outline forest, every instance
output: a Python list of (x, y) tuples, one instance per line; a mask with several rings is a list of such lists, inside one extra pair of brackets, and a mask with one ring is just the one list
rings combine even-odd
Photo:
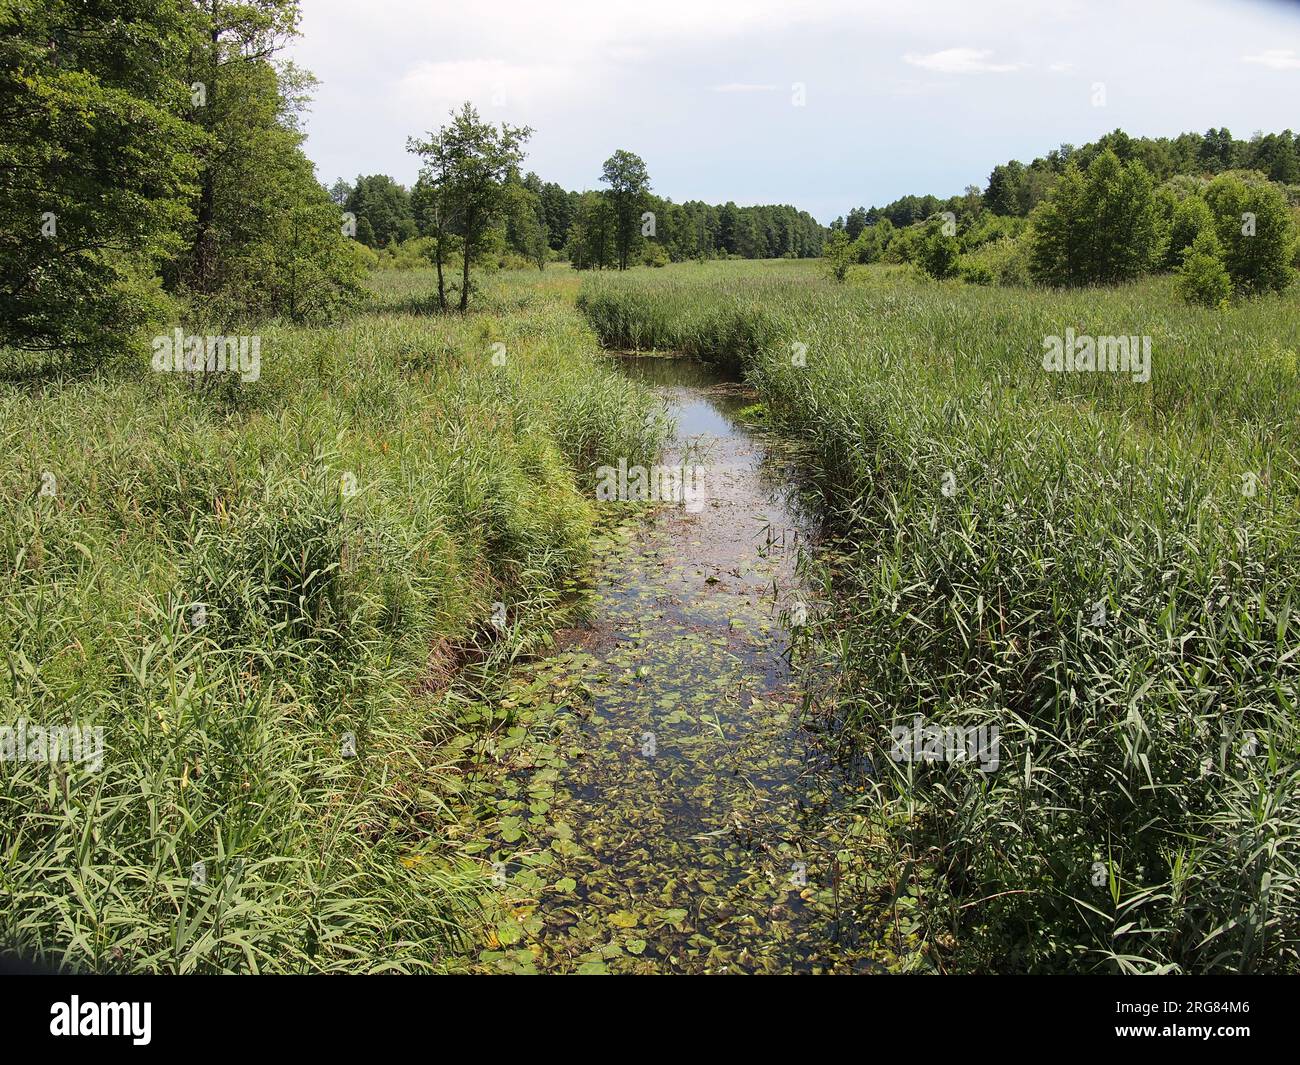
[[(715, 206), (692, 200), (679, 205), (653, 195), (644, 163), (631, 153), (619, 151), (605, 166), (619, 166), (625, 156), (639, 175), (629, 194), (635, 196), (641, 209), (655, 216), (655, 237), (644, 238), (639, 217), (629, 261), (653, 266), (688, 260), (737, 256), (743, 258), (806, 258), (819, 256), (825, 229), (808, 214), (789, 206), (738, 207), (733, 203)], [(536, 264), (564, 261), (579, 269), (617, 268), (620, 261), (613, 190), (567, 191), (530, 173), (509, 175), (509, 207), (502, 215), (497, 255), (501, 264)], [(429, 211), (429, 179), (422, 177), (409, 190), (386, 175), (358, 175), (352, 183), (339, 179), (329, 188), (332, 199), (356, 218), (357, 239), (396, 265), (419, 263), (432, 229)]]

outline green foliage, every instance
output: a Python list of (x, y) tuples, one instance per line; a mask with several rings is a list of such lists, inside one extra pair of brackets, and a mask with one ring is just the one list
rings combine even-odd
[(1197, 182), (1200, 175), (1212, 175), (1236, 168), (1258, 171), (1274, 182), (1289, 183), (1300, 181), (1300, 137), (1287, 130), (1277, 134), (1255, 134), (1250, 141), (1235, 140), (1226, 128), (1208, 130), (1205, 134), (1185, 133), (1173, 138), (1134, 138), (1118, 129), (1080, 148), (1065, 144), (1026, 165), (1015, 159), (994, 168), (983, 196), (984, 206), (997, 215), (1027, 216), (1073, 160), (1083, 170), (1105, 151), (1113, 152), (1122, 163), (1139, 161), (1158, 182)]
[(1295, 227), (1284, 195), (1275, 185), (1255, 179), (1246, 179), (1234, 174), (1222, 174), (1206, 188), (1205, 199), (1214, 217), (1224, 264), (1237, 292), (1244, 296), (1285, 289), (1295, 277), (1290, 264), (1296, 237)]
[(568, 192), (556, 183), (547, 182), (542, 184), (538, 196), (550, 248), (554, 251), (561, 251), (564, 247), (575, 212), (579, 196), (577, 192)]
[(202, 296), (218, 296), (228, 285), (240, 283), (238, 260), (261, 239), (268, 219), (266, 197), (284, 168), (294, 168), (288, 156), (299, 151), (302, 137), (295, 124), (311, 85), (311, 76), (289, 64), (277, 69), (272, 58), (296, 32), (298, 11), (295, 0), (258, 0), (242, 5), (190, 5), (191, 36), (183, 50), (163, 60), (185, 68), (196, 89), (195, 102), (187, 117), (204, 135), (197, 195), (192, 205), (193, 222), (188, 249), (169, 266), (168, 281), (173, 288), (184, 287)]
[(1213, 307), (1218, 306), (1230, 299), (1233, 291), (1232, 280), (1222, 260), (1220, 247), (1212, 226), (1207, 226), (1196, 234), (1190, 247), (1185, 249), (1183, 259), (1178, 271), (1177, 289), (1187, 302)]
[[(566, 201), (558, 187), (541, 186), (545, 212), (565, 221), (564, 241), (557, 241), (553, 221), (548, 223), (552, 248), (563, 248), (572, 266), (579, 269), (617, 268), (621, 263), (620, 241), (627, 240), (627, 263), (639, 261), (644, 238), (640, 235), (644, 211), (654, 214), (654, 243), (664, 250), (670, 263), (735, 256), (747, 258), (812, 258), (821, 254), (825, 230), (807, 213), (786, 205), (737, 206), (733, 203), (716, 206), (692, 200), (679, 204), (648, 192), (648, 177), (644, 192), (623, 192), (621, 201), (611, 193), (568, 193)], [(628, 166), (627, 174), (617, 180), (631, 190), (639, 180), (638, 159), (630, 153), (616, 154), (609, 162), (620, 175)]]
[[(643, 200), (644, 209), (655, 213), (655, 242), (666, 250), (670, 261), (703, 260), (733, 256), (748, 258), (811, 258), (820, 256), (825, 229), (808, 214), (787, 205), (738, 206), (731, 204), (716, 206), (693, 200), (679, 204), (647, 192)], [(600, 268), (617, 264), (616, 249), (602, 256), (599, 251), (604, 225), (595, 212), (590, 193), (571, 194), (567, 248), (571, 263), (580, 268)]]
[[(1065, 144), (1026, 165), (1016, 159), (995, 167), (983, 192), (973, 186), (950, 198), (907, 195), (883, 207), (855, 208), (833, 224), (854, 239), (857, 262), (920, 263), (921, 237), (914, 229), (923, 220), (945, 210), (957, 217), (960, 250), (968, 256), (959, 269), (967, 279), (980, 284), (995, 283), (996, 271), (970, 253), (990, 243), (1018, 237), (1027, 215), (1037, 218), (1032, 274), (1038, 282), (1059, 286), (1112, 282), (1136, 277), (1156, 266), (1174, 271), (1206, 219), (1199, 205), (1187, 198), (1203, 199), (1213, 174), (1235, 176), (1251, 187), (1261, 187), (1261, 177), (1274, 181), (1274, 193), (1295, 203), (1300, 170), (1300, 137), (1289, 130), (1238, 141), (1225, 128), (1170, 138), (1133, 137), (1117, 129), (1080, 148)], [(1275, 288), (1285, 283), (1282, 271), (1257, 264), (1237, 267), (1243, 292)], [(1239, 249), (1226, 227), (1218, 233), (1231, 271)], [(1147, 196), (1140, 170), (1162, 185), (1154, 192), (1155, 213), (1147, 212)], [(1277, 248), (1255, 249), (1255, 259), (1276, 258)], [(1124, 208), (1123, 197), (1130, 194), (1138, 197), (1131, 210)], [(899, 240), (881, 225), (902, 228)], [(1105, 174), (1092, 168), (1106, 157)], [(1252, 279), (1261, 270), (1270, 280)]]
[(955, 232), (946, 232), (950, 227), (951, 220), (937, 218), (930, 220), (925, 229), (925, 235), (921, 242), (917, 261), (926, 274), (935, 279), (946, 279), (957, 276), (960, 257), (960, 247)]
[[(549, 244), (544, 212), (542, 208), (539, 192), (519, 182), (511, 181), (508, 185), (508, 194), (505, 212), (505, 243), (525, 260), (540, 269), (544, 269), (549, 253)], [(535, 183), (536, 175), (529, 175)]]
[(1136, 278), (1153, 266), (1159, 246), (1160, 223), (1151, 176), (1140, 162), (1123, 163), (1109, 149), (1095, 158), (1086, 172), (1069, 164), (1049, 194), (1032, 214), (1031, 269), (1036, 280), (1054, 286), (1115, 283)]
[(354, 185), (350, 189), (342, 206), (356, 217), (357, 239), (373, 248), (383, 247), (394, 241), (400, 242), (414, 237), (417, 232), (410, 195), (405, 188), (386, 175), (378, 175), (358, 176)]
[(517, 171), (523, 157), (522, 147), (533, 131), (526, 127), (512, 127), (504, 123), (498, 128), (482, 122), (476, 109), (468, 101), (451, 114), (451, 122), (423, 140), (408, 138), (408, 150), (421, 156), (425, 167), (421, 204), (427, 234), (434, 240), (434, 263), (437, 271), (439, 307), (447, 309), (444, 269), (450, 238), (458, 238), (462, 265), (459, 309), (463, 314), (468, 308), (471, 289), (470, 267), (475, 258), (483, 254), (492, 242), (494, 229), (503, 219), (511, 199), (506, 180)]
[(197, 173), (192, 153), (202, 144), (201, 134), (177, 115), (189, 107), (189, 92), (175, 66), (157, 61), (159, 56), (175, 56), (186, 40), (185, 10), (179, 3), (129, 0), (111, 6), (50, 0), (40, 3), (6, 3), (0, 10), (0, 227), (0, 345), (86, 361), (129, 348), (140, 331), (160, 319), (166, 307), (148, 283), (161, 259), (178, 250)]
[(213, 292), (196, 300), (195, 312), (222, 321), (256, 322), (281, 316), (292, 322), (317, 323), (333, 320), (361, 302), (369, 252), (363, 243), (343, 236), (340, 211), (316, 181), (310, 163), (297, 150), (282, 152), (265, 166), (274, 182), (265, 188), (256, 210), (247, 214), (261, 220), (255, 228), (248, 216), (249, 229), (239, 244), (228, 246), (213, 265), (220, 284)]
[(574, 269), (608, 268), (616, 264), (615, 223), (613, 210), (606, 197), (597, 192), (586, 192), (580, 197), (570, 228), (566, 254)]
[(649, 175), (643, 160), (633, 153), (620, 149), (603, 163), (601, 181), (608, 185), (608, 196), (614, 222), (614, 237), (618, 269), (625, 270), (640, 238), (641, 215), (646, 196), (650, 189)]
[(1027, 285), (1031, 283), (1028, 253), (1029, 243), (1023, 236), (1019, 238), (1005, 237), (983, 244), (974, 251), (963, 255), (959, 268), (961, 277), (969, 283), (985, 285)]
[[(1184, 260), (1184, 255), (1202, 232), (1213, 232), (1215, 227), (1213, 215), (1204, 198), (1197, 194), (1189, 194), (1176, 205), (1172, 211), (1168, 242), (1164, 263), (1165, 269), (1176, 269)], [(1218, 250), (1216, 240), (1215, 245), (1216, 255)]]
[(653, 241), (645, 241), (642, 259), (644, 265), (655, 267), (663, 267), (669, 265), (670, 261), (668, 253), (661, 244)]
[(854, 260), (854, 250), (846, 231), (836, 229), (832, 231), (825, 243), (823, 252), (828, 273), (836, 282), (843, 283), (846, 279), (849, 268)]
[(977, 250), (988, 244), (1004, 240), (1013, 240), (1024, 234), (1027, 224), (1024, 219), (1016, 217), (1004, 217), (996, 215), (989, 211), (983, 211), (975, 217), (961, 224), (958, 228), (958, 235), (963, 253)]
[(919, 226), (908, 226), (907, 228), (896, 230), (884, 250), (881, 261), (890, 264), (899, 265), (917, 262), (924, 237), (923, 228)]
[(894, 235), (894, 228), (889, 219), (885, 218), (874, 224), (863, 228), (854, 240), (853, 249), (854, 261), (864, 264), (880, 261)]

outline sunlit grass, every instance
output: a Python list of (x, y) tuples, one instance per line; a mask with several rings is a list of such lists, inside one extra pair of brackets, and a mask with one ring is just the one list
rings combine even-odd
[(618, 456), (648, 457), (658, 445), (648, 395), (602, 366), (592, 334), (559, 294), (573, 281), (554, 270), (555, 287), (502, 275), (482, 293), (483, 310), (462, 318), (409, 313), (430, 277), (381, 275), (375, 307), (335, 330), (266, 328), (259, 382), (206, 384), (149, 371), (147, 358), (75, 381), (0, 391), (1, 497), (0, 635), (6, 652), (0, 723), (102, 725), (107, 749), (103, 772), (23, 761), (0, 766), (0, 941), (52, 964), (101, 969), (190, 972), (443, 969), (464, 953), (492, 887), (461, 832), (461, 723), (445, 692), (463, 662), (476, 662), (476, 684), (488, 684), (515, 655), (537, 645), (588, 555), (590, 467)]
[[(956, 934), (955, 967), (1004, 970), (1291, 971), (1300, 966), (1300, 770), (1295, 723), (1300, 673), (1300, 520), (1297, 445), (1300, 440), (1300, 301), (1295, 292), (1218, 311), (1184, 307), (1163, 278), (1119, 288), (1059, 293), (916, 281), (894, 271), (862, 270), (842, 287), (804, 269), (734, 272), (726, 264), (588, 279), (579, 302), (607, 345), (678, 348), (743, 367), (777, 424), (805, 443), (810, 474), (850, 544), (849, 571), (815, 621), (819, 642), (839, 668), (835, 709), (872, 758), (900, 863), (936, 865), (947, 895), (930, 899), (928, 914), (936, 940)], [(987, 777), (966, 764), (893, 762), (889, 728), (917, 715), (934, 724), (994, 724), (1001, 730), (1002, 768)], [(1115, 374), (1057, 374), (1042, 370), (1043, 336), (1074, 333), (1151, 335), (1154, 363), (1149, 385)]]

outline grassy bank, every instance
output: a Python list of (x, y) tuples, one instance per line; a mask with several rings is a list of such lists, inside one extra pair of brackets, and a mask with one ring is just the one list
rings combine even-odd
[[(744, 367), (779, 424), (808, 444), (814, 482), (854, 544), (849, 578), (811, 624), (840, 669), (836, 708), (871, 755), (899, 861), (938, 867), (944, 891), (926, 902), (934, 942), (951, 943), (950, 966), (977, 970), (1294, 971), (1300, 964), (1300, 773), (1296, 732), (1300, 631), (1300, 465), (1300, 303), (1294, 293), (1214, 312), (1182, 306), (1165, 280), (1072, 293), (964, 288), (868, 269), (839, 287), (799, 264), (687, 266), (589, 280), (579, 303), (607, 345), (674, 347)], [(1150, 382), (1117, 373), (1049, 373), (1042, 368), (1043, 340), (1066, 332), (1152, 337)], [(939, 726), (997, 726), (1001, 767), (984, 774), (971, 762), (894, 760), (890, 729), (916, 720)]]
[(372, 308), (338, 329), (263, 328), (259, 379), (192, 382), (190, 375), (151, 372), (147, 355), (78, 380), (0, 384), (0, 426), (8, 456), (1, 472), (0, 638), (6, 648), (0, 722), (103, 727), (103, 769), (11, 761), (0, 778), (0, 939), (52, 963), (109, 970), (208, 972), (447, 968), (478, 924), (491, 875), (456, 826), (466, 746), (458, 711), (465, 684), (490, 685), (514, 655), (535, 646), (585, 561), (593, 510), (578, 478), (615, 455), (646, 459), (658, 444), (646, 418), (650, 397), (599, 365), (594, 336), (559, 294), (570, 281), (501, 277), (485, 295), (485, 310), (462, 319), (420, 315), (430, 275), (379, 275)]

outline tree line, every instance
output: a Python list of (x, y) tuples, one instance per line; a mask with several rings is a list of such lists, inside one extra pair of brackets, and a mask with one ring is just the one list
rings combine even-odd
[[(652, 193), (647, 166), (637, 154), (619, 149), (603, 165), (599, 179), (604, 188), (573, 191), (516, 167), (503, 175), (501, 209), (490, 252), (541, 266), (560, 259), (579, 269), (622, 269), (638, 264), (660, 265), (693, 259), (742, 258), (811, 258), (820, 256), (826, 229), (808, 213), (789, 205), (739, 206), (732, 202), (714, 206), (695, 199), (679, 203)], [(437, 228), (436, 203), (440, 178), (427, 164), (409, 190), (386, 174), (360, 175), (351, 183), (339, 178), (330, 189), (335, 202), (355, 217), (357, 238), (373, 250), (388, 250), (398, 259), (404, 242), (434, 238)], [(469, 122), (479, 122), (476, 111)]]
[(467, 103), (441, 128), (407, 144), (421, 158), (421, 177), (410, 191), (383, 174), (324, 188), (303, 151), (302, 116), (315, 80), (280, 55), (299, 30), (299, 0), (0, 0), (0, 342), (6, 372), (102, 360), (182, 323), (200, 332), (231, 332), (236, 323), (281, 318), (297, 322), (332, 319), (363, 298), (365, 272), (381, 260), (374, 250), (396, 248), (438, 272), (438, 304), (468, 306), (472, 264), (493, 256), (538, 264), (564, 257), (581, 267), (612, 268), (697, 257), (819, 255), (823, 230), (812, 217), (791, 207), (679, 204), (653, 194), (644, 162), (631, 152), (616, 151), (602, 168), (599, 189), (573, 192), (520, 171), (530, 129), (486, 124)]
[(1235, 139), (1227, 128), (1211, 129), (1202, 134), (1187, 132), (1173, 138), (1132, 137), (1119, 128), (1079, 148), (1066, 143), (1027, 164), (1014, 159), (994, 167), (983, 190), (972, 184), (960, 196), (906, 195), (882, 207), (856, 207), (831, 223), (831, 229), (844, 229), (851, 240), (857, 239), (862, 229), (887, 218), (893, 227), (905, 227), (947, 210), (969, 215), (984, 209), (997, 216), (1027, 217), (1071, 162), (1085, 171), (1099, 155), (1110, 150), (1123, 164), (1138, 160), (1157, 183), (1179, 175), (1214, 175), (1231, 170), (1258, 171), (1271, 181), (1287, 185), (1300, 184), (1300, 135), (1287, 130), (1273, 134), (1256, 133), (1250, 140)]
[(1189, 133), (1173, 138), (1135, 138), (1118, 129), (1079, 149), (1066, 144), (1026, 166), (1015, 160), (994, 168), (984, 189), (971, 185), (959, 197), (905, 196), (883, 207), (856, 208), (832, 224), (825, 250), (829, 268), (842, 281), (852, 263), (910, 263), (936, 278), (961, 277), (974, 283), (1036, 283), (1060, 287), (1124, 282), (1154, 272), (1177, 272), (1179, 289), (1188, 300), (1214, 306), (1230, 298), (1280, 290), (1292, 283), (1300, 259), (1300, 138), (1289, 131), (1237, 140), (1224, 128), (1201, 134)]
[(621, 148), (604, 161), (594, 188), (575, 192), (522, 170), (529, 128), (486, 124), (468, 103), (438, 129), (407, 143), (421, 161), (420, 177), (409, 190), (384, 174), (322, 187), (302, 149), (301, 117), (314, 79), (278, 56), (298, 31), (298, 0), (2, 0), (0, 21), (0, 348), (41, 358), (99, 358), (131, 347), (145, 331), (186, 319), (227, 330), (233, 322), (281, 317), (297, 322), (331, 318), (361, 298), (365, 270), (384, 259), (434, 267), (439, 306), (467, 308), (476, 261), (538, 265), (561, 259), (580, 269), (616, 269), (697, 259), (825, 256), (838, 277), (854, 262), (913, 263), (931, 275), (985, 283), (1091, 284), (1124, 280), (1157, 270), (1178, 271), (1183, 294), (1204, 304), (1281, 288), (1294, 277), (1300, 181), (1300, 138), (1288, 131), (1238, 140), (1226, 128), (1153, 140), (1115, 131), (1078, 149), (1067, 144), (1026, 165), (1014, 159), (993, 169), (986, 184), (948, 198), (908, 195), (882, 207), (855, 208), (828, 229), (794, 206), (681, 203), (654, 194), (645, 161)]

